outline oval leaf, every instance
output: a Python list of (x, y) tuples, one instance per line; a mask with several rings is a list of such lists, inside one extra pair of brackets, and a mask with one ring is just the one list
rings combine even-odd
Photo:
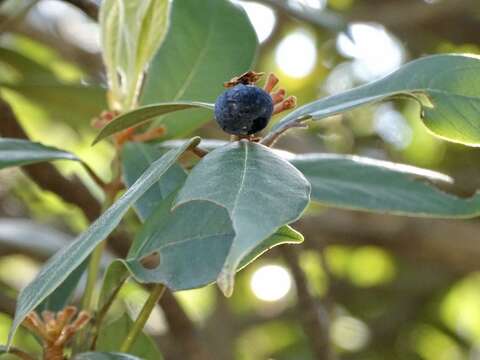
[(79, 159), (74, 155), (68, 152), (52, 147), (43, 145), (35, 142), (31, 142), (27, 140), (6, 138), (0, 138), (0, 169), (13, 166), (21, 166), (41, 162), (56, 160), (72, 160), (79, 161)]
[[(163, 283), (173, 291), (191, 289), (203, 286), (215, 281), (219, 274), (224, 264), (235, 235), (229, 215), (225, 208), (206, 201), (197, 201), (184, 204), (172, 212), (170, 212), (172, 197), (160, 205), (147, 221), (133, 243), (125, 264), (137, 281), (144, 283)], [(241, 260), (240, 269), (254, 260), (267, 250), (277, 245), (285, 243), (300, 243), (304, 237), (289, 226), (283, 226), (273, 235), (263, 241)], [(150, 256), (149, 266), (142, 266)], [(122, 269), (117, 267), (117, 271), (123, 276)]]
[(460, 55), (433, 55), (410, 62), (391, 74), (379, 80), (337, 95), (330, 96), (305, 105), (292, 112), (272, 128), (273, 132), (280, 131), (288, 127), (293, 122), (302, 117), (309, 116), (316, 120), (337, 114), (370, 103), (381, 101), (395, 97), (406, 96), (416, 99), (422, 105), (422, 117), (425, 124), (435, 135), (451, 141), (473, 146), (480, 146), (480, 116), (478, 110), (480, 106), (480, 92), (478, 88), (478, 83), (480, 71), (480, 61), (479, 57)]
[[(214, 102), (217, 96), (224, 90), (223, 83), (233, 77), (250, 69), (256, 54), (257, 42), (254, 30), (242, 8), (232, 2), (223, 0), (175, 0), (172, 7), (170, 30), (162, 46), (151, 63), (140, 103), (147, 104), (184, 100), (195, 100), (209, 102)], [(185, 136), (212, 118), (211, 114), (205, 111), (199, 111), (194, 113), (178, 113), (163, 117), (156, 125), (162, 123), (166, 125), (168, 138)]]
[(236, 235), (218, 280), (219, 285), (227, 296), (233, 292), (233, 277), (241, 261), (265, 239), (272, 235), (281, 226), (294, 221), (299, 218), (309, 201), (310, 186), (308, 182), (298, 170), (265, 146), (245, 141), (240, 141), (214, 150), (201, 160), (189, 175), (176, 200), (175, 206), (197, 200), (204, 200), (211, 201), (226, 208), (232, 220)]
[[(229, 215), (226, 209), (210, 202), (202, 201), (185, 204), (170, 212), (173, 196), (161, 204), (147, 221), (134, 242), (127, 258), (126, 265), (137, 280), (144, 283), (161, 283), (173, 290), (181, 290), (199, 287), (213, 282), (220, 272), (225, 261), (235, 235)], [(159, 266), (142, 267), (142, 259), (157, 252)]]
[(9, 344), (16, 330), (28, 313), (34, 309), (49, 295), (85, 260), (98, 244), (108, 236), (116, 227), (131, 205), (135, 202), (154, 184), (160, 179), (163, 175), (189, 147), (199, 143), (199, 138), (193, 138), (178, 149), (171, 150), (151, 165), (143, 175), (104, 213), (83, 233), (73, 242), (55, 254), (44, 266), (40, 272), (32, 282), (22, 290), (18, 298), (15, 316), (9, 335)]
[(442, 174), (416, 167), (354, 156), (322, 154), (310, 154), (296, 157), (290, 162), (305, 175), (312, 185), (312, 199), (329, 206), (394, 214), (435, 217), (456, 218), (472, 217), (480, 215), (480, 193), (471, 198), (461, 198), (444, 192), (428, 183), (432, 181), (452, 182), (450, 178)]
[(107, 137), (120, 131), (127, 129), (127, 128), (141, 124), (153, 119), (156, 116), (172, 112), (194, 108), (201, 108), (213, 110), (214, 106), (215, 105), (206, 103), (185, 101), (185, 102), (162, 103), (144, 106), (138, 108), (123, 114), (119, 116), (109, 123), (102, 129), (93, 142), (95, 144)]

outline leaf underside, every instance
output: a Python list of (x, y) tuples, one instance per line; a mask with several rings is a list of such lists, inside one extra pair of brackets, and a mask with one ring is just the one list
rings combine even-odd
[(305, 175), (312, 185), (312, 199), (328, 206), (392, 214), (444, 218), (466, 218), (478, 216), (480, 212), (480, 193), (468, 198), (462, 198), (448, 193), (439, 189), (437, 185), (448, 186), (452, 179), (442, 174), (411, 166), (355, 156), (324, 154), (297, 155), (290, 162)]
[(422, 119), (427, 128), (436, 135), (450, 141), (472, 146), (480, 146), (480, 58), (472, 56), (450, 54), (448, 55), (435, 55), (426, 57), (410, 62), (391, 74), (381, 79), (339, 94), (327, 97), (305, 105), (292, 112), (273, 127), (271, 131), (277, 131), (284, 128), (301, 117), (308, 116), (317, 120), (350, 110), (367, 104), (386, 100), (397, 97), (409, 97), (418, 101), (422, 108)]
[[(348, 209), (408, 216), (417, 216), (439, 218), (471, 218), (480, 215), (480, 195), (476, 194), (470, 197), (462, 197), (452, 194), (453, 186), (453, 179), (444, 174), (408, 165), (353, 155), (327, 154), (320, 154), (316, 153), (299, 155), (276, 149), (271, 149), (278, 155), (287, 160), (303, 173), (312, 186), (311, 199), (327, 206)], [(201, 147), (214, 150), (229, 143), (221, 141), (202, 140)], [(156, 145), (160, 148), (168, 149), (177, 147), (181, 141), (175, 140)]]
[(181, 102), (162, 103), (143, 106), (131, 111), (125, 113), (119, 116), (105, 126), (101, 130), (93, 142), (95, 144), (107, 137), (121, 131), (144, 123), (153, 120), (155, 116), (188, 109), (204, 109), (213, 110), (213, 104), (190, 101)]
[(20, 166), (42, 162), (56, 160), (72, 160), (79, 161), (79, 159), (74, 155), (68, 152), (52, 147), (43, 145), (39, 143), (33, 142), (27, 140), (6, 138), (0, 138), (0, 169), (15, 166)]

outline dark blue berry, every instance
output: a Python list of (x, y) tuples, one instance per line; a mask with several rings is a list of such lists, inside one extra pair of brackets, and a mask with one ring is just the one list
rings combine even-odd
[(271, 96), (261, 88), (251, 85), (239, 84), (227, 90), (216, 99), (215, 106), (215, 119), (223, 130), (229, 134), (238, 135), (250, 135), (258, 132), (264, 129), (272, 115), (273, 109), (273, 104)]

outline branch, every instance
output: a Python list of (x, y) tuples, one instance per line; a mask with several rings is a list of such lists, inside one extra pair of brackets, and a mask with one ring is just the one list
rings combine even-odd
[(453, 0), (440, 2), (431, 4), (426, 2), (413, 0), (406, 0), (402, 1), (390, 0), (370, 3), (366, 2), (359, 3), (354, 5), (349, 13), (347, 20), (350, 22), (377, 22), (393, 29), (410, 29), (419, 25), (443, 20), (447, 18), (458, 18), (464, 16), (470, 12), (478, 6), (477, 0)]
[(331, 360), (335, 358), (331, 348), (329, 332), (330, 326), (329, 313), (325, 306), (321, 306), (314, 298), (310, 292), (305, 274), (299, 265), (299, 261), (297, 249), (292, 247), (281, 246), (278, 249), (292, 273), (296, 285), (298, 301), (297, 308), (300, 314), (300, 318), (305, 334), (308, 338), (315, 358), (319, 360)]
[(260, 143), (266, 146), (271, 147), (275, 144), (278, 139), (287, 131), (293, 128), (304, 128), (308, 127), (304, 123), (304, 121), (308, 120), (312, 117), (308, 115), (303, 115), (305, 116), (301, 116), (294, 121), (287, 123), (280, 127), (275, 131), (271, 132), (260, 141)]

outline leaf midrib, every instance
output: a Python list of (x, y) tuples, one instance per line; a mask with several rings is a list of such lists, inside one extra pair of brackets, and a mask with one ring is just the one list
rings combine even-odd
[(248, 154), (248, 145), (246, 144), (242, 144), (241, 142), (241, 146), (243, 146), (245, 150), (244, 153), (244, 164), (242, 173), (238, 190), (234, 200), (233, 205), (231, 212), (232, 216), (232, 220), (235, 227), (235, 214), (240, 196), (241, 192), (242, 193), (246, 177), (247, 170)]
[(177, 241), (173, 243), (166, 244), (163, 246), (157, 248), (159, 252), (160, 251), (170, 247), (177, 246), (180, 244), (186, 243), (187, 242), (198, 241), (213, 237), (222, 236), (226, 236), (232, 234), (231, 232), (226, 232), (224, 233), (217, 233), (205, 235), (190, 237)]

